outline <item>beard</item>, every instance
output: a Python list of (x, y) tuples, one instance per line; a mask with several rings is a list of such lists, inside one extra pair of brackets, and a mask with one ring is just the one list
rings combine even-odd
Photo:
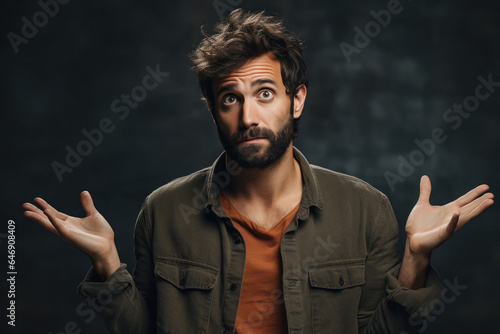
[[(280, 160), (283, 156), (290, 144), (293, 138), (294, 119), (291, 113), (286, 124), (275, 133), (269, 129), (256, 127), (245, 129), (241, 129), (236, 133), (230, 136), (223, 134), (217, 123), (217, 129), (220, 140), (229, 158), (237, 162), (241, 167), (248, 168), (265, 168)], [(263, 145), (259, 143), (243, 145), (242, 141), (251, 139), (253, 138), (264, 138), (268, 140), (269, 144), (265, 151), (260, 153), (263, 149)]]

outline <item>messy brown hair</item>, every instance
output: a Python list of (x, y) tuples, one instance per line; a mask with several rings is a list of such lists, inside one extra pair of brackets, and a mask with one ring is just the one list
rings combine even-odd
[[(215, 26), (215, 33), (210, 36), (203, 31), (205, 37), (199, 45), (190, 55), (200, 88), (212, 111), (215, 105), (215, 99), (213, 91), (213, 80), (222, 78), (242, 66), (245, 62), (268, 52), (272, 52), (280, 62), (282, 79), (293, 105), (293, 98), (297, 92), (298, 87), (303, 84), (307, 86), (306, 67), (303, 55), (303, 44), (294, 33), (286, 29), (281, 20), (273, 16), (266, 16), (263, 12), (255, 13), (245, 12), (239, 8), (229, 14), (226, 18)], [(295, 121), (294, 132), (294, 137), (297, 137), (298, 129)]]

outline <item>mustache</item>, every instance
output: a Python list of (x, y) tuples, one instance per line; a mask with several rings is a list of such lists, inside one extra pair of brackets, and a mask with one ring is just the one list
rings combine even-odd
[(231, 142), (236, 143), (256, 138), (263, 138), (270, 139), (274, 138), (274, 134), (271, 130), (264, 128), (253, 127), (253, 128), (242, 130), (244, 131), (239, 131), (230, 137)]

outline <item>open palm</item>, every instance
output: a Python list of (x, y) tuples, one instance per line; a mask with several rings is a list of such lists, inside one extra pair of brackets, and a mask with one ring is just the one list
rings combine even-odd
[(38, 207), (30, 203), (26, 203), (22, 206), (25, 210), (24, 215), (28, 218), (36, 222), (49, 231), (57, 235), (69, 243), (72, 244), (90, 256), (94, 260), (108, 257), (112, 253), (115, 248), (114, 241), (114, 233), (111, 227), (106, 220), (96, 209), (89, 193), (85, 190), (80, 197), (82, 206), (85, 211), (87, 216), (83, 218), (73, 217), (58, 211), (41, 198), (35, 198), (34, 200)]
[(482, 212), (495, 202), (493, 193), (484, 193), (490, 188), (486, 185), (480, 185), (454, 201), (442, 206), (432, 206), (429, 201), (431, 190), (431, 184), (428, 176), (423, 176), (420, 185), (420, 196), (415, 206), (411, 212), (408, 218), (405, 229), (411, 253), (419, 255), (429, 255), (436, 248), (449, 238), (457, 231)]

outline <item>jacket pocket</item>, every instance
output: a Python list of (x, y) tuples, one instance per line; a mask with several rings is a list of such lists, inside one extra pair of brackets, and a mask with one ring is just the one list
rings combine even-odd
[(218, 269), (202, 263), (182, 259), (170, 258), (160, 258), (156, 260), (155, 269), (155, 274), (157, 278), (157, 323), (158, 331), (163, 333), (206, 333), (208, 327), (213, 296), (213, 292), (219, 273)]
[(313, 329), (313, 333), (357, 333), (357, 312), (363, 284), (365, 283), (365, 259), (353, 259), (324, 263), (308, 267), (309, 275), (309, 280), (311, 295), (311, 306)]

